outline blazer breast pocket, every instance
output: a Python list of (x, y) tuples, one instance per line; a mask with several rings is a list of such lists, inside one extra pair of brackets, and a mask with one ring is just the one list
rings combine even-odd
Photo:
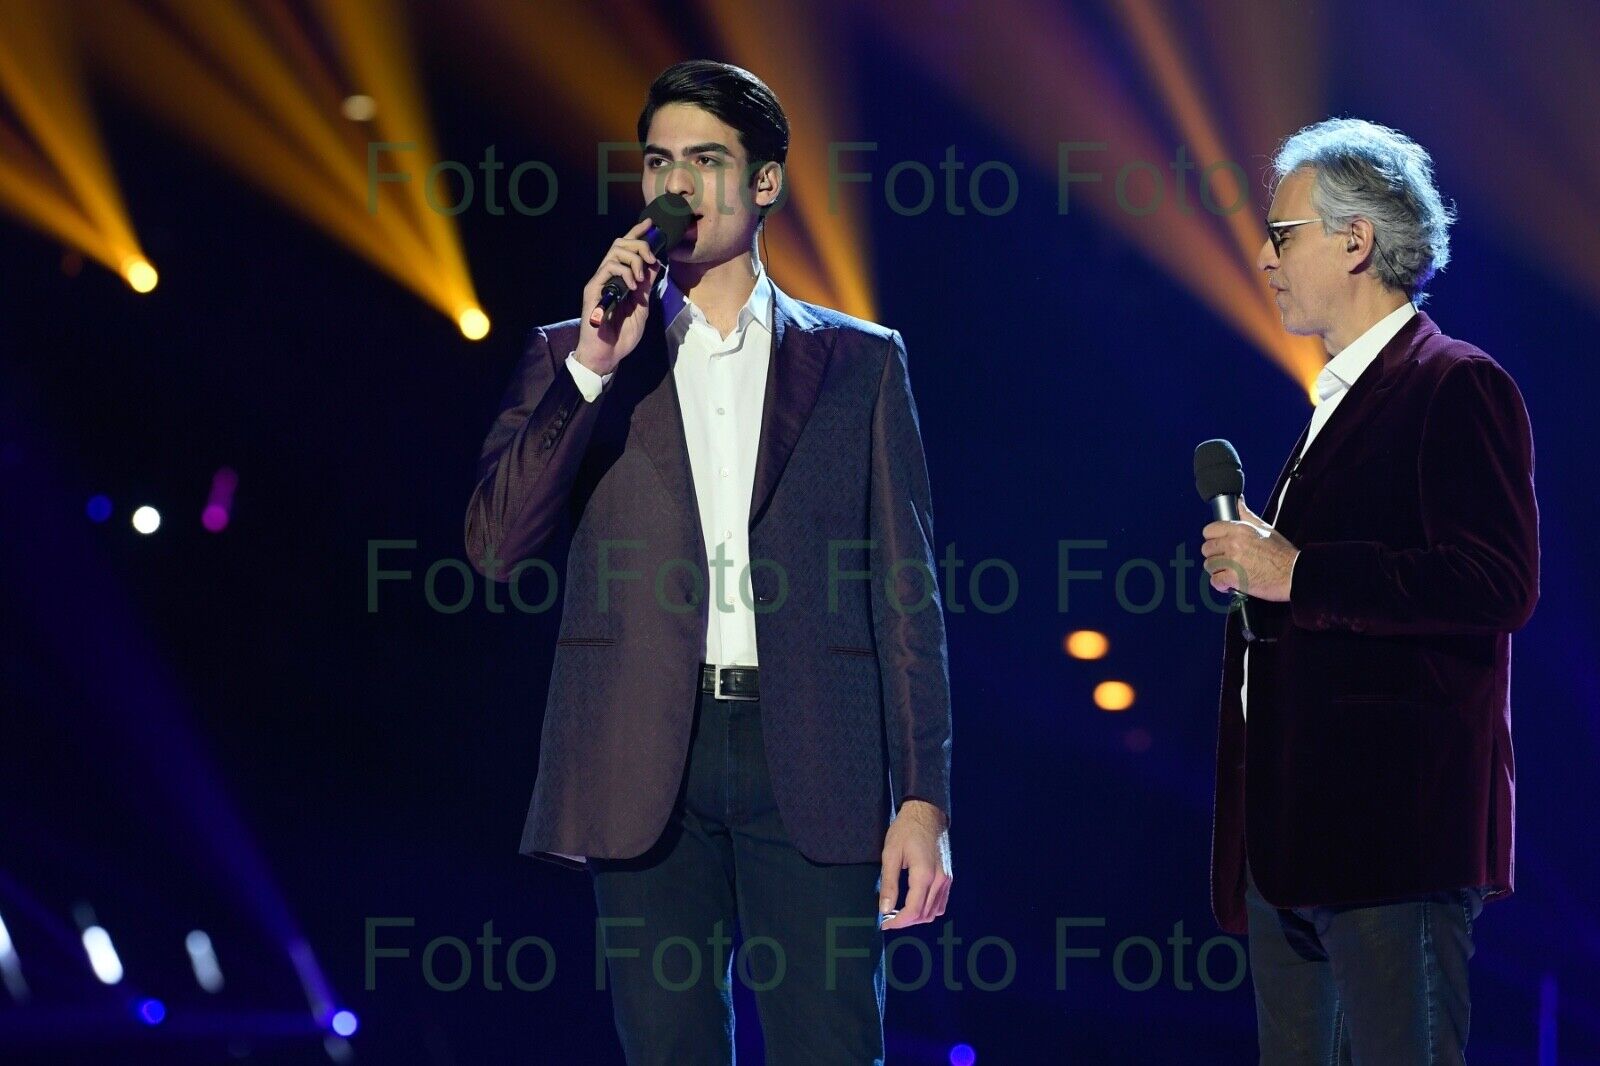
[(558, 639), (556, 643), (558, 647), (570, 646), (591, 647), (607, 647), (616, 645), (618, 641), (614, 638), (602, 637), (566, 637)]

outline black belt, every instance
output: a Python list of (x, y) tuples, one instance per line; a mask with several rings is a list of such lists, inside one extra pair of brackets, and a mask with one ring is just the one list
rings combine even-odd
[(758, 668), (753, 666), (745, 667), (724, 667), (719, 669), (709, 664), (702, 664), (700, 688), (701, 692), (714, 695), (719, 700), (759, 700)]

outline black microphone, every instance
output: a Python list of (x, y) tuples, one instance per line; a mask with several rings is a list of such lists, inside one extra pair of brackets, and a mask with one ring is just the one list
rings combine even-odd
[[(692, 213), (687, 199), (680, 193), (664, 193), (647, 204), (640, 215), (638, 221), (650, 220), (652, 224), (642, 237), (658, 260), (681, 242), (692, 217)], [(628, 288), (621, 277), (613, 275), (604, 283), (598, 305), (603, 314), (603, 320), (609, 322), (615, 309), (628, 294)]]
[[(1193, 464), (1195, 483), (1198, 494), (1211, 505), (1214, 518), (1220, 521), (1235, 521), (1239, 519), (1239, 501), (1244, 491), (1244, 474), (1239, 456), (1233, 445), (1225, 439), (1212, 439), (1201, 443), (1195, 450)], [(1244, 636), (1249, 642), (1257, 639), (1249, 622), (1244, 593), (1235, 588), (1232, 595), (1233, 608), (1240, 612)]]
[(1225, 439), (1212, 439), (1201, 443), (1195, 450), (1193, 464), (1196, 488), (1201, 498), (1210, 503), (1216, 520), (1234, 521), (1239, 519), (1238, 502), (1244, 491), (1244, 474), (1239, 456), (1233, 445)]

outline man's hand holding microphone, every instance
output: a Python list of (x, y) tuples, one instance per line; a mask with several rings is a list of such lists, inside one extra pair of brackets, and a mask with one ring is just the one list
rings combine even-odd
[(613, 373), (620, 362), (638, 346), (647, 323), (652, 290), (661, 273), (666, 254), (681, 240), (692, 216), (687, 200), (679, 194), (668, 193), (650, 201), (637, 223), (613, 243), (583, 292), (583, 313), (575, 357), (582, 366), (601, 376)]

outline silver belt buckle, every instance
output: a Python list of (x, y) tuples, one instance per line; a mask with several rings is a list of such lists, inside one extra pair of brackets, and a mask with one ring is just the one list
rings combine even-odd
[(725, 695), (723, 689), (723, 672), (725, 668), (719, 666), (714, 668), (714, 699), (734, 701), (749, 701), (759, 698), (754, 696), (744, 695)]

